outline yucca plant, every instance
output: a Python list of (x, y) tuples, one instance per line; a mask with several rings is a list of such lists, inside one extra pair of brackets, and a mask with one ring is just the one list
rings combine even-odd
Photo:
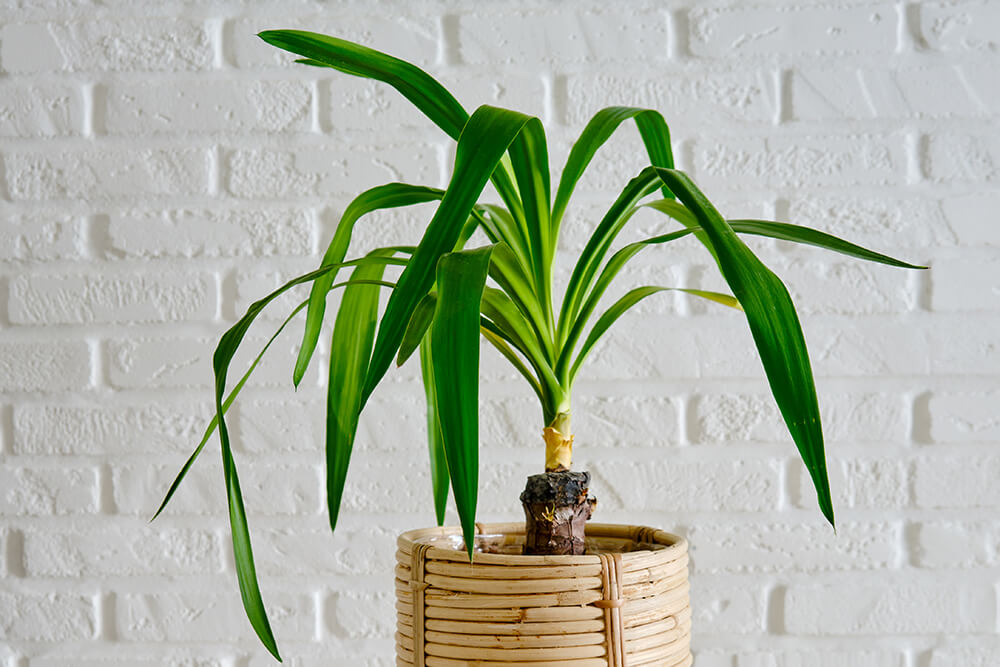
[[(553, 198), (545, 134), (539, 119), (510, 110), (483, 105), (470, 114), (430, 75), (412, 64), (342, 39), (301, 31), (267, 31), (260, 35), (266, 42), (304, 57), (296, 62), (387, 82), (457, 143), (454, 168), (447, 189), (393, 182), (364, 191), (347, 206), (318, 269), (294, 279), (250, 306), (245, 315), (221, 337), (214, 355), (216, 416), (164, 498), (165, 506), (217, 426), (220, 437), (236, 566), (244, 607), (257, 634), (275, 658), (279, 656), (258, 588), (245, 511), (225, 415), (269, 345), (295, 315), (306, 309), (305, 330), (293, 375), (296, 387), (306, 371), (323, 327), (327, 293), (344, 289), (332, 330), (326, 419), (326, 487), (330, 526), (335, 528), (360, 413), (390, 366), (418, 352), (427, 404), (430, 463), (435, 513), (441, 524), (450, 486), (471, 559), (478, 485), (478, 372), (481, 335), (509, 361), (540, 400), (546, 471), (569, 471), (572, 451), (571, 398), (575, 380), (596, 343), (624, 313), (648, 296), (674, 289), (744, 311), (774, 397), (816, 489), (820, 510), (832, 525), (834, 521), (816, 393), (800, 324), (786, 287), (739, 238), (748, 234), (821, 247), (850, 256), (899, 267), (919, 268), (813, 229), (780, 222), (724, 219), (687, 175), (674, 168), (668, 125), (656, 110), (611, 106), (595, 114), (571, 149)], [(553, 264), (561, 222), (574, 188), (596, 153), (621, 124), (631, 120), (637, 125), (650, 165), (632, 177), (595, 227), (575, 264), (558, 309), (553, 302)], [(710, 253), (733, 294), (661, 285), (637, 286), (599, 313), (603, 296), (629, 261), (642, 250), (677, 240), (692, 234)], [(355, 222), (372, 211), (439, 202), (417, 246), (389, 245), (347, 260)], [(226, 394), (230, 362), (253, 321), (269, 303), (295, 286), (311, 283), (311, 294), (291, 313), (235, 386)], [(675, 231), (611, 249), (627, 221), (643, 206), (659, 212), (678, 225)], [(479, 202), (487, 181), (492, 183), (503, 204)], [(479, 232), (488, 244), (466, 247)], [(389, 295), (380, 317), (379, 301), (382, 291)], [(388, 267), (398, 267), (395, 280), (386, 275)], [(337, 276), (347, 269), (351, 275), (337, 283)]]

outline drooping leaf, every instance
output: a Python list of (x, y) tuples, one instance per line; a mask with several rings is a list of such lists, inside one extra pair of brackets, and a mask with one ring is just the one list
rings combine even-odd
[[(200, 441), (171, 484), (164, 498), (150, 521), (154, 520), (160, 515), (167, 505), (215, 430), (218, 422), (218, 416), (211, 419)], [(229, 408), (242, 389), (270, 346), (287, 325), (309, 302), (306, 299), (296, 307), (270, 338), (255, 358), (245, 373), (226, 398), (222, 406), (223, 412), (227, 412)]]
[[(331, 340), (326, 416), (326, 485), (328, 514), (331, 530), (335, 529), (361, 410), (361, 393), (371, 354), (378, 312), (380, 286), (374, 281), (381, 281), (386, 264), (367, 264), (356, 267), (352, 274), (352, 283), (345, 288), (335, 322)], [(370, 258), (389, 258), (394, 251), (380, 249), (368, 254)]]
[(259, 33), (260, 38), (274, 46), (304, 57), (310, 65), (322, 64), (351, 75), (378, 80), (389, 84), (397, 90), (449, 136), (457, 139), (468, 118), (468, 114), (457, 100), (438, 82), (417, 66), (373, 49), (345, 40), (312, 32), (296, 30), (270, 30)]
[[(599, 148), (605, 143), (625, 120), (635, 119), (652, 165), (667, 168), (673, 168), (673, 158), (669, 130), (661, 114), (655, 110), (616, 106), (602, 109), (593, 116), (579, 138), (574, 144), (562, 173), (554, 204), (552, 217), (555, 225), (559, 224), (575, 187)], [(669, 191), (664, 187), (664, 196), (670, 197)]]
[(656, 173), (696, 217), (715, 253), (723, 276), (743, 308), (775, 399), (817, 491), (820, 509), (830, 523), (834, 525), (834, 515), (828, 479), (819, 410), (813, 378), (805, 342), (794, 306), (784, 285), (745, 245), (703, 194), (683, 172), (657, 168)]
[(374, 257), (348, 261), (322, 268), (291, 280), (250, 306), (242, 318), (222, 335), (213, 356), (213, 368), (215, 375), (215, 393), (217, 428), (220, 437), (230, 522), (238, 581), (245, 611), (257, 635), (276, 659), (280, 658), (261, 597), (257, 580), (246, 516), (223, 407), (223, 397), (226, 393), (226, 381), (230, 363), (251, 324), (267, 305), (294, 286), (315, 280), (343, 266), (355, 266), (373, 263), (392, 264), (406, 264), (404, 260), (387, 257)]
[(474, 546), (475, 518), (478, 493), (478, 416), (480, 306), (493, 246), (483, 248), (446, 254), (439, 261), (437, 271), (438, 303), (431, 329), (431, 346), (436, 402), (450, 479), (470, 560)]
[(401, 275), (381, 319), (361, 404), (370, 396), (388, 368), (397, 352), (404, 332), (417, 303), (429, 290), (434, 281), (434, 271), (439, 258), (454, 247), (459, 234), (486, 182), (509, 145), (528, 123), (540, 124), (538, 120), (512, 111), (482, 106), (473, 114), (463, 131), (458, 143), (455, 166), (447, 191), (417, 248)]
[(913, 264), (867, 249), (827, 233), (807, 227), (786, 223), (756, 220), (729, 220), (729, 224), (736, 233), (756, 235), (818, 247), (856, 258), (901, 268), (918, 269), (926, 269), (927, 267)]
[[(356, 197), (345, 210), (321, 262), (321, 266), (333, 265), (342, 261), (348, 250), (356, 222), (365, 215), (374, 211), (407, 206), (441, 199), (444, 192), (438, 189), (401, 183), (390, 183), (369, 189)], [(298, 386), (309, 364), (317, 344), (324, 317), (327, 293), (336, 276), (335, 271), (316, 279), (311, 292), (303, 336), (293, 375), (293, 383)]]
[(419, 344), (422, 379), (425, 392), (427, 419), (429, 461), (436, 520), (439, 526), (444, 524), (447, 501), (450, 486), (448, 467), (441, 428), (434, 381), (432, 353), (429, 334), (420, 340)]

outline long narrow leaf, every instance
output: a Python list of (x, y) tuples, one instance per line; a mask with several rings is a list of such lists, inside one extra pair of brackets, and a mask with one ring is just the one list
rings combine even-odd
[(388, 302), (380, 323), (362, 400), (362, 405), (383, 377), (398, 349), (406, 326), (418, 301), (427, 293), (434, 281), (434, 271), (440, 257), (452, 249), (476, 201), (508, 146), (528, 123), (540, 124), (538, 120), (512, 111), (482, 105), (470, 118), (459, 140), (454, 171), (447, 192), (406, 268), (399, 277), (398, 284)]
[(222, 335), (213, 356), (213, 368), (215, 375), (215, 392), (217, 427), (220, 437), (232, 537), (237, 575), (244, 607), (253, 628), (260, 639), (276, 659), (280, 659), (259, 590), (244, 507), (223, 407), (223, 397), (226, 393), (226, 380), (230, 363), (251, 324), (267, 305), (294, 286), (315, 280), (343, 266), (357, 266), (374, 263), (391, 264), (406, 264), (405, 260), (386, 257), (375, 257), (349, 261), (322, 268), (289, 281), (263, 298), (253, 303), (241, 319)]
[(817, 491), (820, 509), (830, 523), (834, 525), (834, 515), (828, 479), (819, 410), (812, 373), (805, 342), (794, 306), (784, 284), (747, 247), (689, 178), (681, 171), (657, 168), (658, 175), (696, 217), (715, 253), (724, 277), (744, 310), (773, 394)]
[(293, 30), (271, 30), (258, 33), (261, 39), (279, 48), (305, 57), (313, 65), (320, 63), (351, 75), (379, 80), (390, 84), (452, 138), (457, 138), (468, 118), (468, 114), (457, 100), (439, 83), (420, 68), (402, 60), (352, 42), (312, 32)]
[(431, 330), (431, 344), (436, 401), (451, 483), (470, 561), (474, 545), (475, 519), (478, 491), (478, 416), (480, 304), (488, 270), (492, 245), (474, 250), (449, 253), (441, 258), (437, 270), (438, 304)]
[[(327, 394), (326, 427), (326, 482), (328, 515), (331, 530), (335, 529), (361, 409), (361, 393), (369, 362), (375, 334), (380, 290), (373, 282), (380, 281), (386, 264), (367, 264), (355, 268), (352, 274), (352, 283), (345, 288), (332, 333)], [(367, 256), (373, 258), (392, 256), (392, 250), (375, 250)]]
[[(597, 151), (612, 135), (622, 122), (631, 118), (635, 119), (652, 165), (667, 168), (673, 168), (673, 158), (668, 127), (660, 114), (655, 110), (627, 107), (608, 107), (597, 112), (588, 123), (580, 137), (574, 144), (562, 173), (553, 208), (552, 219), (557, 227), (561, 220), (572, 193), (576, 185)], [(665, 189), (664, 196), (669, 196), (670, 192)]]
[(450, 485), (448, 467), (441, 427), (435, 387), (430, 335), (421, 338), (419, 345), (422, 379), (425, 391), (430, 469), (436, 520), (438, 525), (443, 525)]
[[(164, 498), (150, 521), (154, 520), (160, 515), (167, 505), (215, 430), (218, 422), (218, 417), (214, 416), (210, 421), (199, 443), (184, 464), (170, 486)], [(297, 306), (283, 322), (263, 347), (239, 381), (229, 393), (222, 405), (223, 412), (227, 411), (244, 386), (270, 346), (287, 325), (310, 302), (306, 300)]]
[[(407, 206), (441, 199), (444, 192), (438, 189), (401, 183), (390, 183), (369, 189), (356, 197), (345, 210), (321, 262), (321, 266), (333, 265), (342, 261), (348, 250), (356, 222), (365, 215), (374, 211)], [(308, 366), (317, 344), (324, 317), (327, 293), (336, 276), (336, 272), (331, 272), (315, 281), (311, 292), (302, 341), (293, 374), (293, 383), (298, 386)]]
[[(348, 74), (380, 81), (392, 86), (450, 137), (457, 140), (470, 116), (459, 102), (436, 80), (426, 72), (412, 64), (373, 49), (342, 39), (301, 30), (272, 30), (259, 33), (260, 38), (277, 47), (305, 57), (306, 64), (326, 66)], [(509, 171), (509, 160), (504, 159), (491, 176), (499, 194), (514, 216), (523, 220), (523, 210)]]
[(926, 269), (927, 267), (909, 263), (862, 247), (827, 233), (807, 227), (786, 223), (756, 220), (729, 220), (728, 223), (735, 232), (743, 234), (751, 234), (818, 247), (856, 258), (901, 268), (918, 269)]

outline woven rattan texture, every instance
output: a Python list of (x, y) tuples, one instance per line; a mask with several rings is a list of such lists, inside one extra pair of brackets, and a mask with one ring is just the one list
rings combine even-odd
[(668, 533), (644, 527), (597, 524), (588, 525), (588, 554), (581, 556), (524, 556), (517, 553), (523, 541), (523, 524), (489, 524), (478, 527), (495, 553), (477, 553), (471, 565), (455, 543), (458, 528), (437, 528), (407, 532), (398, 539), (396, 581), (398, 630), (396, 636), (397, 666), (458, 667), (509, 667), (556, 662), (567, 667), (629, 667), (652, 666), (677, 667), (691, 665), (686, 540)]

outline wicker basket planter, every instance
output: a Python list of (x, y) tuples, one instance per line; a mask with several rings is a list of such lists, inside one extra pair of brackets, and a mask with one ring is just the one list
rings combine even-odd
[(468, 563), (457, 526), (409, 531), (398, 538), (396, 583), (398, 629), (396, 636), (398, 667), (500, 667), (557, 665), (569, 667), (636, 667), (643, 665), (674, 667), (690, 665), (690, 611), (688, 599), (687, 544), (683, 538), (653, 528), (605, 524), (587, 524), (587, 554), (580, 556), (525, 556), (520, 553), (524, 538), (524, 523), (478, 524), (477, 553), (472, 564)]

